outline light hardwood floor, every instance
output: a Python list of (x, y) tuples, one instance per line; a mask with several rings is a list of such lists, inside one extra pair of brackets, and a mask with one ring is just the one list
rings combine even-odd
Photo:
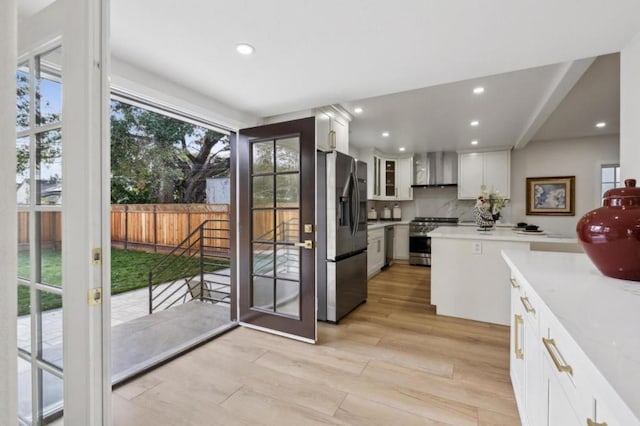
[(307, 425), (314, 424), (401, 425), (443, 424), (460, 425), (520, 425), (509, 375), (509, 331), (507, 327), (437, 316), (428, 302), (430, 269), (405, 265), (395, 265), (370, 280), (368, 302), (337, 325), (319, 324), (319, 344), (311, 345), (244, 328), (239, 328), (115, 390), (113, 396), (114, 425), (231, 425), (264, 424)]

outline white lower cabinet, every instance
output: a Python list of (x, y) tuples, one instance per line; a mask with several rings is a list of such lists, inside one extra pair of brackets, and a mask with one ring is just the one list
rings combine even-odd
[(409, 224), (399, 224), (395, 225), (394, 234), (394, 253), (393, 258), (399, 260), (409, 260)]
[(367, 261), (367, 274), (369, 279), (378, 273), (384, 265), (385, 260), (384, 239), (384, 228), (373, 229), (368, 231)]
[(539, 343), (539, 310), (537, 301), (525, 288), (512, 278), (511, 283), (511, 307), (512, 313), (511, 328), (511, 377), (521, 418), (526, 419), (523, 424), (533, 425), (542, 424), (541, 412), (543, 408), (543, 385), (542, 376), (541, 353), (537, 347)]
[(590, 426), (640, 425), (640, 421), (629, 410), (619, 396), (602, 376), (555, 316), (526, 281), (512, 270), (511, 287), (511, 335), (510, 374), (522, 424), (530, 426), (546, 425), (551, 426), (592, 425)]
[(547, 409), (540, 413), (545, 415), (541, 422), (536, 423), (530, 422), (532, 426), (537, 424), (542, 425), (575, 426), (586, 425), (585, 421), (581, 421), (575, 412), (568, 397), (565, 392), (561, 384), (559, 379), (554, 371), (555, 366), (549, 362), (545, 362), (543, 368), (543, 377), (546, 388), (547, 404)]

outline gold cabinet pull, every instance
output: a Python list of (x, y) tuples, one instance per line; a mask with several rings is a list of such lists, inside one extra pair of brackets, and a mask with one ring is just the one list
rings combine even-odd
[(514, 323), (515, 324), (514, 331), (515, 335), (514, 338), (514, 352), (517, 359), (524, 359), (524, 353), (521, 347), (520, 335), (521, 333), (520, 328), (523, 323), (523, 317), (517, 314), (513, 317), (515, 318)]
[(521, 302), (523, 305), (527, 313), (531, 313), (535, 314), (536, 311), (535, 310), (530, 303), (528, 297), (520, 297)]
[(593, 420), (589, 418), (587, 418), (587, 426), (608, 426), (606, 422), (596, 422)]
[(558, 357), (562, 357), (555, 343), (554, 339), (542, 338), (543, 343), (547, 350), (552, 360), (556, 367), (559, 372), (565, 372), (571, 375), (573, 374), (573, 370), (570, 365), (561, 363)]
[(520, 288), (520, 286), (514, 278), (510, 278), (511, 286), (515, 289)]

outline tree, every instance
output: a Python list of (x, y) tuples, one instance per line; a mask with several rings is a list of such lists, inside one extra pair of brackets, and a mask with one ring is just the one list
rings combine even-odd
[(229, 139), (226, 135), (135, 106), (117, 101), (111, 101), (111, 134), (112, 203), (165, 203), (169, 202), (192, 203), (200, 203), (206, 201), (206, 178), (218, 176), (228, 176), (230, 167), (229, 146)]
[[(36, 125), (46, 125), (60, 122), (60, 112), (61, 105), (53, 105), (50, 99), (43, 99), (42, 89), (45, 84), (53, 94), (61, 89), (60, 82), (53, 76), (42, 71), (36, 81), (33, 103), (35, 111), (35, 123), (30, 123), (30, 101), (29, 74), (28, 70), (18, 69), (16, 76), (17, 89), (16, 98), (16, 130), (20, 132)], [(53, 129), (36, 135), (35, 159), (36, 169), (42, 171), (48, 168), (46, 180), (41, 176), (37, 176), (37, 187), (44, 181), (55, 182), (61, 178), (57, 167), (50, 167), (60, 159), (62, 151), (62, 139), (60, 129)], [(20, 138), (16, 144), (17, 160), (16, 180), (18, 184), (27, 179), (29, 175), (30, 159), (30, 141), (26, 138)]]

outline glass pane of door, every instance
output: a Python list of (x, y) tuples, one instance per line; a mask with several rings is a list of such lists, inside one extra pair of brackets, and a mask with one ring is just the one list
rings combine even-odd
[[(251, 286), (253, 297), (253, 308), (277, 314), (299, 317), (300, 276), (298, 265), (299, 249), (293, 245), (299, 241), (299, 165), (300, 141), (298, 137), (256, 142), (252, 144), (252, 202), (253, 256), (251, 280)], [(287, 280), (273, 280), (274, 275)], [(272, 189), (275, 181), (275, 191)]]
[(18, 207), (17, 221), (18, 229), (18, 300), (18, 351), (19, 417), (23, 423), (37, 425), (46, 423), (51, 417), (59, 414), (63, 407), (63, 369), (62, 282), (61, 222), (62, 216), (62, 122), (61, 47), (35, 54), (17, 68), (17, 112), (16, 116), (17, 142), (16, 199)]

